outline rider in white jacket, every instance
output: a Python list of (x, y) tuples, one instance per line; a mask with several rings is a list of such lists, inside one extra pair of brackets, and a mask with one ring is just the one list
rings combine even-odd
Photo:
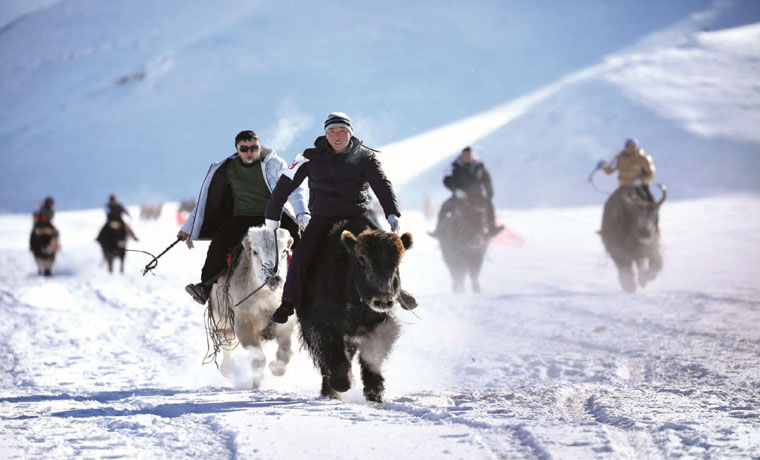
[[(225, 255), (228, 249), (238, 243), (251, 227), (264, 224), (264, 214), (268, 201), (280, 175), (287, 169), (287, 164), (271, 149), (261, 146), (258, 136), (252, 131), (242, 131), (236, 138), (236, 153), (222, 161), (211, 165), (204, 180), (196, 206), (177, 235), (192, 248), (192, 240), (211, 240), (199, 283), (187, 285), (186, 290), (198, 302), (204, 305), (214, 282), (225, 266)], [(294, 246), (299, 240), (299, 229), (304, 229), (311, 217), (305, 201), (305, 188), (301, 187), (290, 196), (281, 220), (281, 225), (290, 232), (294, 239)]]

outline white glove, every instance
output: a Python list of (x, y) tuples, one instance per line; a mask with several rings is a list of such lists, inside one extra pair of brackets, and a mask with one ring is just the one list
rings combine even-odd
[(265, 225), (267, 230), (272, 231), (276, 230), (280, 227), (280, 223), (278, 220), (266, 219), (265, 220)]
[(398, 234), (400, 230), (400, 225), (398, 216), (392, 214), (387, 216), (387, 220), (390, 225), (391, 231), (394, 233)]
[(460, 199), (464, 199), (466, 197), (466, 193), (463, 190), (459, 189), (455, 189), (454, 194), (455, 197)]
[(180, 230), (178, 233), (177, 238), (185, 242), (185, 243), (189, 249), (195, 248), (194, 247), (193, 243), (191, 238), (190, 240), (190, 235)]
[(310, 214), (303, 213), (298, 216), (297, 217), (297, 221), (300, 231), (304, 231), (309, 222), (311, 217)]

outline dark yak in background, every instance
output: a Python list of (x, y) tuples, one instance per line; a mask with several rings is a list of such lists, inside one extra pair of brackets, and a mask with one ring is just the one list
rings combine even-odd
[(338, 392), (346, 392), (351, 386), (351, 363), (358, 351), (365, 398), (380, 403), (385, 389), (381, 368), (399, 334), (400, 328), (398, 321), (390, 314), (400, 292), (399, 265), (404, 252), (413, 244), (410, 232), (400, 236), (378, 230), (371, 230), (364, 219), (358, 218), (339, 222), (330, 230), (315, 256), (314, 264), (305, 281), (303, 299), (296, 308), (302, 340), (322, 375), (321, 395), (336, 398)]
[(120, 272), (123, 273), (124, 269), (124, 263), (126, 243), (128, 236), (136, 239), (126, 224), (120, 221), (108, 221), (102, 228), (96, 240), (100, 244), (103, 254), (108, 266), (109, 273), (113, 272), (113, 261), (118, 258), (120, 261)]
[(56, 254), (60, 248), (59, 232), (49, 221), (44, 222), (38, 222), (34, 224), (30, 237), (30, 249), (34, 256), (38, 269), (38, 275), (52, 276), (52, 267), (55, 261)]
[(648, 282), (654, 279), (662, 267), (663, 261), (659, 244), (660, 235), (658, 226), (659, 210), (667, 195), (665, 186), (659, 185), (662, 191), (661, 199), (657, 202), (644, 200), (634, 187), (621, 187), (611, 194), (605, 204), (600, 234), (605, 248), (617, 266), (621, 286), (627, 292), (634, 292), (636, 288), (636, 277), (632, 268), (635, 263), (639, 285), (644, 288)]
[(443, 257), (452, 277), (454, 293), (463, 291), (465, 277), (469, 275), (473, 292), (480, 292), (479, 276), (490, 238), (486, 233), (487, 221), (485, 210), (481, 207), (470, 204), (466, 198), (451, 198), (455, 200), (451, 211), (442, 216), (438, 238)]

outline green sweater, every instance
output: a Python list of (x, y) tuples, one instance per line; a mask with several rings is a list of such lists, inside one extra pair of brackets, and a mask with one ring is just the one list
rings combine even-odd
[(239, 157), (235, 157), (227, 167), (225, 181), (231, 188), (233, 200), (233, 216), (264, 216), (265, 212), (271, 193), (265, 181), (260, 160), (255, 161), (249, 165), (244, 163)]

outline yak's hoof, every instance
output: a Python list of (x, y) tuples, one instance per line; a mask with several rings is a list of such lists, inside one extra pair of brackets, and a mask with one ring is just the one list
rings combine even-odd
[(364, 388), (363, 392), (365, 397), (369, 401), (379, 403), (383, 403), (383, 390), (372, 389)]
[(334, 375), (329, 377), (329, 383), (331, 388), (338, 392), (345, 392), (349, 390), (351, 385), (350, 378), (346, 375)]
[(286, 363), (282, 361), (272, 361), (269, 365), (270, 370), (274, 376), (278, 376), (278, 377), (282, 376), (286, 373), (286, 369), (287, 363)]

